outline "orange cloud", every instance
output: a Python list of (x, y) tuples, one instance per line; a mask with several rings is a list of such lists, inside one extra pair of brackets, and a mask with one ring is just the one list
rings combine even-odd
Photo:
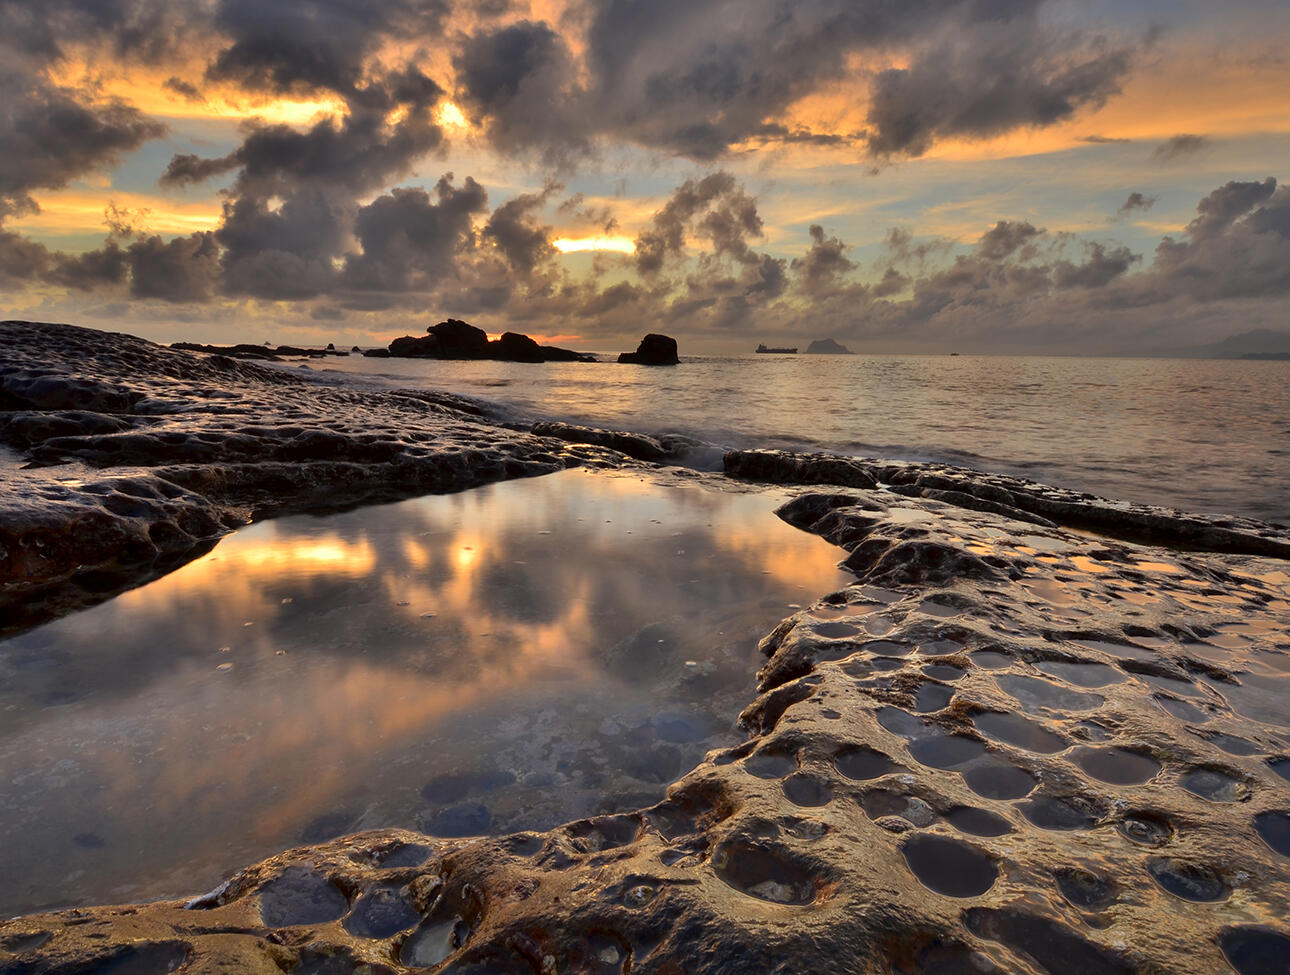
[(211, 199), (189, 202), (181, 202), (164, 197), (110, 190), (87, 192), (80, 188), (45, 193), (40, 196), (40, 211), (6, 220), (7, 227), (24, 231), (34, 236), (85, 233), (105, 230), (105, 209), (109, 201), (124, 209), (143, 212), (140, 229), (149, 233), (170, 234), (186, 234), (217, 229), (222, 211), (218, 200)]

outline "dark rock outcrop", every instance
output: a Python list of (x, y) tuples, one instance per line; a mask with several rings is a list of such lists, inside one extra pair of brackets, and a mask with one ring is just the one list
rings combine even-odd
[(649, 333), (643, 337), (634, 353), (621, 353), (618, 358), (619, 363), (647, 365), (675, 365), (679, 363), (677, 342), (674, 338), (656, 333)]
[(830, 338), (820, 339), (810, 343), (806, 350), (806, 354), (820, 354), (847, 355), (854, 354), (846, 346), (841, 344)]
[(452, 359), (472, 359), (489, 358), (489, 340), (485, 331), (464, 321), (455, 319), (448, 319), (431, 327), (427, 330), (430, 336), (438, 341), (440, 357)]
[(1159, 544), (1233, 554), (1290, 558), (1290, 538), (1281, 528), (1250, 519), (1196, 514), (1102, 498), (1006, 475), (987, 473), (945, 464), (905, 462), (824, 454), (811, 454), (769, 450), (736, 450), (725, 453), (724, 468), (728, 476), (766, 483), (804, 483), (866, 488), (881, 485), (896, 494), (926, 499), (1048, 527), (1058, 525), (1140, 543)]
[(505, 332), (497, 341), (490, 341), (484, 330), (458, 319), (449, 319), (427, 328), (428, 334), (422, 337), (406, 336), (393, 340), (387, 350), (372, 350), (364, 354), (369, 357), (396, 357), (462, 360), (491, 360), (536, 363), (552, 361), (595, 361), (594, 357), (571, 350), (539, 344), (529, 336), (514, 332)]

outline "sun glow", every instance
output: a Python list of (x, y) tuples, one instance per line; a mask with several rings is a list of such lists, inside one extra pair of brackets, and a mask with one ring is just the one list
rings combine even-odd
[(581, 238), (559, 238), (552, 242), (556, 249), (563, 253), (570, 253), (590, 251), (635, 254), (635, 243), (633, 238), (622, 236), (596, 236)]
[(436, 110), (436, 120), (441, 127), (451, 130), (462, 130), (468, 128), (468, 121), (458, 106), (449, 101), (443, 101)]
[[(38, 234), (55, 234), (99, 232), (103, 229), (105, 210), (104, 194), (72, 188), (41, 195), (39, 211), (8, 220), (6, 226)], [(175, 201), (164, 197), (118, 191), (111, 191), (111, 201), (120, 207), (140, 213), (140, 230), (146, 233), (183, 234), (217, 229), (222, 218), (219, 200), (204, 200), (189, 202)]]

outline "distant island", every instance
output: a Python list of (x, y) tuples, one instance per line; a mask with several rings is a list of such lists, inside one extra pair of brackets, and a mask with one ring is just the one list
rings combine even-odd
[(806, 354), (850, 355), (854, 353), (844, 345), (841, 344), (830, 338), (812, 341), (806, 350)]
[(1290, 332), (1263, 328), (1242, 332), (1212, 344), (1165, 351), (1161, 354), (1174, 355), (1191, 358), (1279, 359), (1290, 357)]
[(1244, 360), (1286, 361), (1290, 361), (1290, 352), (1261, 352), (1257, 353), (1248, 353), (1239, 357)]
[(338, 351), (332, 342), (324, 349), (319, 349), (285, 346), (271, 347), (267, 342), (265, 346), (258, 346), (245, 343), (225, 346), (178, 341), (171, 343), (169, 347), (182, 351), (216, 354), (234, 358), (271, 361), (286, 357), (300, 357), (319, 358), (329, 356), (348, 356), (350, 352)]

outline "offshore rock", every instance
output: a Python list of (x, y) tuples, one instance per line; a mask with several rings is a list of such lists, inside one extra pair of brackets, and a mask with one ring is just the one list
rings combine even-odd
[(448, 319), (426, 329), (430, 336), (437, 341), (440, 355), (445, 358), (487, 358), (489, 342), (486, 331), (461, 320)]
[(679, 364), (677, 341), (673, 338), (655, 333), (649, 333), (643, 337), (634, 353), (621, 353), (617, 362), (646, 365), (674, 365)]
[[(427, 328), (428, 334), (423, 337), (407, 336), (395, 339), (390, 344), (384, 356), (420, 358), (510, 361), (536, 363), (552, 361), (595, 361), (594, 357), (570, 350), (540, 344), (528, 336), (513, 332), (505, 332), (497, 341), (490, 341), (484, 330), (460, 320), (450, 319)], [(374, 350), (364, 355), (382, 356), (382, 350)]]

